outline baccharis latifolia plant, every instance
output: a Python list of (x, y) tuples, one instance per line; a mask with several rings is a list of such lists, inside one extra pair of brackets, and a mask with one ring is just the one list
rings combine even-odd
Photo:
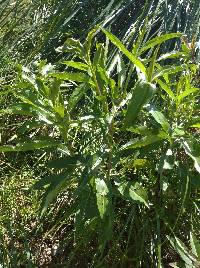
[[(199, 190), (200, 157), (199, 134), (199, 93), (198, 66), (191, 60), (189, 48), (183, 43), (180, 49), (162, 53), (161, 47), (174, 39), (179, 39), (183, 35), (179, 33), (162, 34), (145, 41), (146, 28), (142, 30), (133, 45), (127, 48), (115, 35), (105, 29), (97, 27), (89, 33), (84, 43), (71, 37), (57, 51), (64, 55), (54, 66), (43, 61), (28, 67), (19, 67), (18, 76), (11, 92), (17, 103), (0, 112), (25, 116), (26, 120), (18, 130), (11, 144), (6, 144), (0, 147), (1, 151), (6, 152), (39, 150), (50, 154), (50, 159), (46, 164), (49, 174), (35, 183), (34, 189), (44, 191), (40, 213), (41, 221), (45, 218), (57, 197), (64, 196), (70, 191), (70, 202), (66, 201), (64, 206), (57, 210), (58, 215), (56, 225), (61, 226), (72, 219), (74, 228), (74, 247), (79, 248), (92, 240), (98, 249), (91, 261), (92, 265), (104, 265), (110, 256), (116, 261), (115, 251), (120, 253), (120, 263), (127, 266), (129, 262), (136, 267), (164, 267), (166, 250), (171, 243), (178, 252), (184, 252), (183, 262), (192, 267), (199, 267), (199, 245), (194, 233), (198, 232)], [(193, 253), (185, 248), (180, 240), (184, 239), (183, 228), (187, 229), (191, 234)], [(182, 227), (180, 223), (183, 216), (192, 219)], [(101, 42), (97, 41), (96, 34), (101, 34)]]

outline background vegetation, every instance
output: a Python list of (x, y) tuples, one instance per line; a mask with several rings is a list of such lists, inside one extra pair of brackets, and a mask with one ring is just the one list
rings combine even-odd
[(0, 186), (0, 266), (5, 267), (200, 267), (200, 230), (199, 212), (200, 188), (199, 83), (199, 36), (200, 4), (198, 0), (168, 1), (164, 0), (130, 1), (72, 1), (56, 0), (42, 1), (0, 1), (0, 70), (1, 74), (0, 111), (0, 167), (1, 171)]

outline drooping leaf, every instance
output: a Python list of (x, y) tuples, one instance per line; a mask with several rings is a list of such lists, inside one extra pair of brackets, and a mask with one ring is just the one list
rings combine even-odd
[(31, 189), (36, 190), (43, 190), (43, 188), (47, 188), (48, 186), (64, 179), (67, 178), (68, 171), (65, 171), (59, 174), (52, 174), (48, 176), (46, 176), (36, 181), (31, 188)]
[(45, 193), (44, 193), (41, 206), (40, 217), (42, 217), (46, 211), (49, 206), (52, 202), (57, 196), (59, 194), (69, 186), (70, 186), (73, 181), (73, 179), (72, 178), (68, 178), (69, 174), (63, 173), (61, 174), (60, 174), (55, 177), (54, 176), (54, 180), (52, 180), (50, 185), (45, 189)]
[(75, 236), (78, 238), (80, 235), (84, 237), (87, 241), (93, 232), (93, 229), (91, 224), (96, 222), (95, 219), (99, 217), (98, 208), (96, 203), (96, 199), (95, 192), (91, 190), (91, 187), (87, 184), (83, 184), (78, 187), (77, 196), (78, 204), (78, 208), (77, 212), (75, 216)]

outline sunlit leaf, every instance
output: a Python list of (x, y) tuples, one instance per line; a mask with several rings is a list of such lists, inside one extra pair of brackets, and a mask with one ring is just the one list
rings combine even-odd
[(187, 265), (190, 265), (190, 267), (194, 267), (193, 265), (196, 259), (192, 256), (187, 248), (183, 243), (181, 240), (176, 237), (174, 238), (167, 236), (167, 237), (169, 240), (174, 249), (175, 249), (182, 259)]
[(121, 147), (121, 150), (124, 150), (137, 148), (144, 147), (149, 145), (160, 141), (166, 138), (165, 136), (161, 134), (162, 135), (150, 135), (140, 139), (137, 138), (130, 141)]
[(155, 107), (151, 106), (149, 109), (149, 112), (158, 123), (162, 126), (163, 130), (166, 130), (164, 131), (169, 132), (170, 128), (170, 123), (169, 125), (168, 121), (162, 112), (161, 112), (157, 109)]
[(179, 58), (184, 57), (188, 55), (189, 54), (185, 52), (173, 51), (168, 53), (167, 53), (160, 56), (157, 60), (158, 61), (164, 60), (167, 59)]
[(183, 142), (182, 143), (186, 153), (188, 155), (192, 158), (194, 162), (194, 166), (199, 173), (200, 173), (200, 152), (199, 148), (195, 148), (195, 144), (191, 141), (187, 140), (183, 140)]
[(154, 72), (153, 77), (153, 79), (157, 78), (161, 76), (172, 74), (174, 74), (182, 71), (186, 69), (186, 66), (185, 65), (179, 66), (175, 66), (171, 65), (173, 66), (167, 66), (163, 67), (158, 70)]
[(108, 196), (107, 195), (109, 192), (108, 188), (104, 180), (99, 178), (96, 178), (95, 180), (96, 188), (96, 192), (97, 204), (99, 211), (100, 217), (103, 218), (104, 218), (106, 212), (109, 204)]
[(135, 56), (129, 51), (126, 48), (122, 42), (115, 36), (111, 33), (107, 31), (104, 29), (102, 29), (102, 30), (114, 45), (117, 46), (120, 51), (129, 58), (129, 59), (141, 72), (145, 74), (146, 73), (146, 69), (142, 62)]
[(157, 79), (156, 80), (156, 81), (160, 86), (169, 96), (170, 98), (171, 96), (171, 99), (175, 100), (176, 98), (173, 92), (170, 87), (161, 80)]
[(180, 33), (170, 33), (168, 34), (162, 35), (149, 40), (150, 41), (147, 41), (145, 45), (140, 49), (140, 53), (141, 53), (151, 48), (157, 46), (155, 45), (159, 45), (166, 41), (170, 39), (177, 38), (181, 37), (183, 35)]
[(82, 70), (83, 71), (87, 71), (88, 69), (89, 68), (87, 64), (81, 62), (69, 61), (62, 61), (62, 64), (64, 64), (70, 67), (72, 67), (76, 69)]
[(192, 253), (198, 257), (198, 258), (200, 262), (200, 242), (195, 235), (191, 232), (190, 233), (190, 244), (192, 249)]
[(88, 82), (90, 78), (89, 77), (89, 76), (83, 73), (70, 73), (65, 72), (61, 73), (57, 73), (49, 74), (49, 76), (61, 79), (62, 80), (67, 80), (79, 82)]
[(126, 198), (131, 200), (140, 202), (144, 204), (148, 207), (148, 198), (147, 193), (143, 187), (137, 182), (120, 182), (122, 183), (117, 184), (119, 192)]
[(200, 91), (200, 89), (198, 88), (190, 88), (186, 90), (179, 95), (178, 94), (177, 99), (179, 102), (182, 101), (185, 97), (189, 96), (189, 95), (194, 93)]

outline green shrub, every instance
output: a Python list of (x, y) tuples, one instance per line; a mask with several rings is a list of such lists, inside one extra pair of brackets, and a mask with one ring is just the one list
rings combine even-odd
[[(47, 164), (49, 174), (34, 184), (33, 189), (44, 190), (39, 219), (44, 220), (52, 215), (52, 207), (54, 208), (56, 229), (73, 221), (74, 242), (73, 247), (65, 260), (70, 265), (81, 248), (93, 244), (95, 255), (87, 260), (92, 266), (117, 265), (137, 267), (164, 267), (172, 260), (164, 255), (169, 251), (170, 244), (166, 236), (177, 236), (185, 242), (191, 230), (196, 234), (198, 229), (199, 191), (200, 156), (199, 143), (199, 112), (197, 72), (198, 68), (190, 59), (190, 51), (185, 45), (181, 51), (171, 51), (164, 55), (160, 55), (160, 47), (165, 42), (174, 38), (180, 38), (181, 34), (177, 33), (165, 34), (144, 42), (144, 32), (140, 35), (130, 52), (117, 37), (103, 29), (106, 39), (106, 44), (93, 41), (98, 29), (93, 29), (83, 44), (77, 39), (69, 39), (57, 50), (68, 54), (67, 59), (63, 58), (56, 67), (42, 61), (32, 68), (19, 68), (18, 80), (12, 88), (12, 93), (18, 102), (1, 112), (5, 114), (14, 114), (25, 116), (26, 121), (17, 131), (17, 138), (12, 140), (12, 144), (6, 144), (0, 147), (3, 152), (17, 152), (41, 149), (50, 155), (50, 160)], [(65, 205), (59, 206), (59, 202), (55, 202), (57, 195), (62, 200), (63, 195)], [(109, 56), (113, 49), (113, 45), (119, 49), (113, 58)], [(196, 259), (191, 264), (198, 268)], [(65, 194), (70, 194), (70, 203)], [(180, 262), (179, 258), (175, 255), (175, 261)]]

